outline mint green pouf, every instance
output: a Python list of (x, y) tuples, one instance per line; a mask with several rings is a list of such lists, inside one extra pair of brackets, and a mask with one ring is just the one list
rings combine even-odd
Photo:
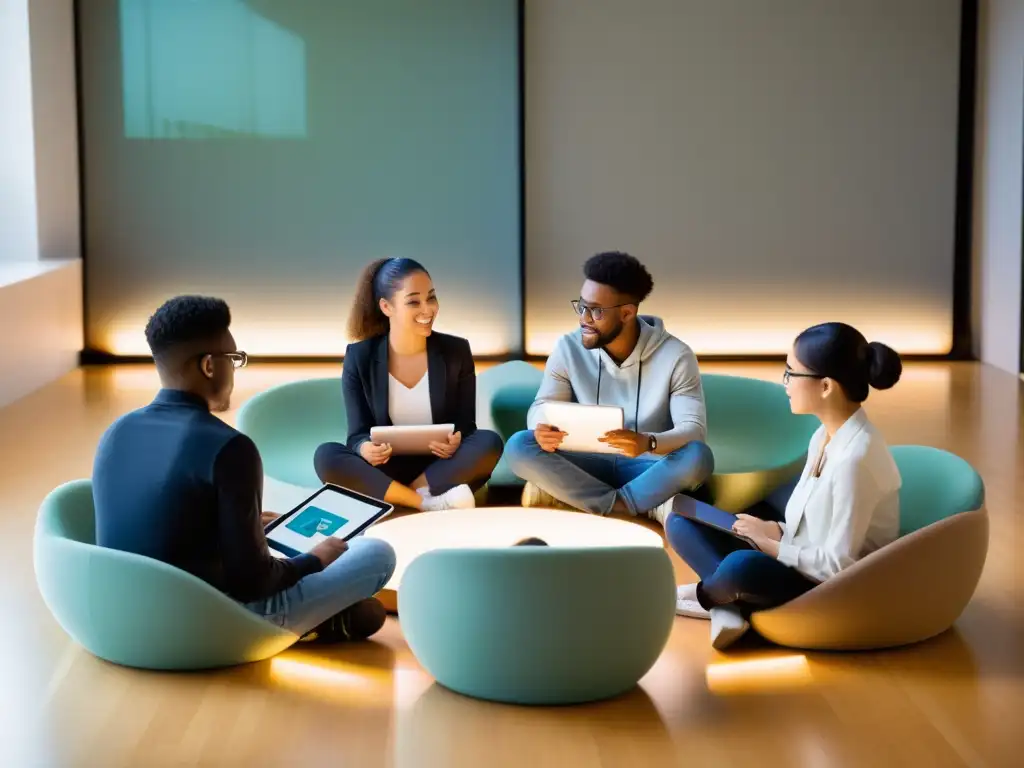
[(730, 512), (738, 512), (767, 497), (771, 491), (800, 473), (805, 462), (810, 439), (821, 423), (812, 416), (792, 414), (785, 389), (781, 384), (752, 378), (715, 374), (701, 374), (707, 413), (708, 443), (716, 460), (714, 474), (709, 484), (715, 505)]
[(675, 584), (672, 565), (666, 550), (658, 547), (600, 547), (581, 549), (524, 546), (495, 549), (455, 549), (430, 551), (411, 561), (397, 593), (402, 631), (417, 661), (442, 685), (467, 696), (513, 704), (566, 705), (606, 699), (629, 691), (652, 668), (668, 641), (675, 615)]
[[(480, 426), (492, 429), (501, 437), (504, 444), (516, 432), (526, 429), (528, 411), (535, 399), (543, 378), (543, 371), (528, 363), (521, 361), (512, 361), (491, 368), (478, 375), (478, 419)], [(523, 486), (523, 481), (510, 470), (503, 456), (492, 474), (491, 486)]]
[(322, 485), (315, 471), (313, 458), (317, 448), (324, 442), (346, 443), (348, 429), (340, 376), (292, 382), (276, 386), (255, 395), (243, 404), (237, 415), (237, 428), (254, 441), (261, 455), (265, 474), (277, 481), (304, 488), (315, 489)]
[(186, 572), (156, 560), (95, 545), (95, 520), (91, 480), (77, 480), (58, 487), (46, 497), (39, 512), (34, 535), (34, 564), (38, 588), (55, 619), (73, 639), (97, 657), (126, 666), (159, 670), (191, 670), (229, 666), (266, 659), (290, 647), (299, 637), (268, 622), (208, 584)]
[(915, 445), (900, 445), (890, 448), (902, 480), (900, 491), (900, 537), (957, 514), (981, 509), (985, 502), (984, 484), (978, 472), (964, 459), (954, 454), (934, 447)]

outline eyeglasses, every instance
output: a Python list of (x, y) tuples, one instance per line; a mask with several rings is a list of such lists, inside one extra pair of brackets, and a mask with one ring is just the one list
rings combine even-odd
[(788, 367), (784, 369), (782, 380), (784, 385), (789, 385), (791, 378), (823, 379), (827, 377), (818, 374), (810, 373), (804, 373), (796, 372)]
[(245, 367), (248, 362), (248, 357), (246, 352), (240, 351), (235, 352), (221, 353), (205, 353), (198, 356), (198, 361), (201, 366), (203, 357), (223, 358), (227, 359), (231, 362), (234, 369), (239, 369)]
[(244, 350), (232, 353), (224, 353), (221, 355), (231, 361), (233, 368), (238, 369), (245, 367), (248, 362), (248, 357)]
[(630, 305), (628, 303), (606, 307), (593, 307), (586, 305), (579, 298), (571, 301), (574, 311), (577, 315), (583, 317), (588, 313), (593, 321), (600, 321), (606, 311), (617, 308)]

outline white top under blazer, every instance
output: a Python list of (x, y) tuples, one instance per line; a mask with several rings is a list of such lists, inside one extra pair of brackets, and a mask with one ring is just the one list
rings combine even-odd
[(899, 490), (902, 482), (899, 471), (884, 439), (861, 408), (840, 427), (824, 450), (824, 461), (819, 476), (814, 476), (826, 435), (824, 425), (817, 430), (810, 441), (807, 461), (802, 475), (787, 504), (778, 560), (816, 581), (825, 581), (861, 558), (896, 539), (899, 531)]
[(393, 426), (416, 426), (433, 424), (433, 418), (430, 400), (429, 383), (429, 373), (424, 373), (419, 382), (410, 388), (405, 385), (390, 374), (388, 392), (389, 398), (389, 415)]

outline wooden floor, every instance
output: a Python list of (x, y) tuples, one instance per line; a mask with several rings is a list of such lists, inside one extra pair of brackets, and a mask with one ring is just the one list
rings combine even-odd
[[(411, 655), (394, 618), (374, 642), (327, 652), (290, 651), (271, 661), (222, 672), (172, 675), (127, 670), (98, 661), (73, 644), (50, 617), (34, 585), (31, 535), (38, 502), (56, 484), (88, 475), (96, 442), (111, 419), (150, 400), (156, 386), (155, 372), (147, 366), (80, 371), (0, 412), (0, 766), (264, 766), (307, 765), (435, 767), (464, 766), (759, 766), (1008, 766), (1024, 764), (1024, 388), (1017, 377), (972, 364), (912, 364), (895, 390), (873, 394), (867, 408), (892, 443), (925, 443), (955, 451), (973, 463), (985, 478), (992, 525), (988, 563), (975, 598), (953, 631), (910, 649), (870, 654), (807, 654), (766, 647), (723, 656), (709, 649), (707, 623), (678, 618), (664, 655), (631, 695), (601, 705), (555, 709), (513, 708), (464, 699), (433, 684)], [(271, 384), (335, 370), (323, 367), (253, 366), (239, 373), (236, 403)], [(778, 366), (706, 365), (703, 369), (778, 379)]]

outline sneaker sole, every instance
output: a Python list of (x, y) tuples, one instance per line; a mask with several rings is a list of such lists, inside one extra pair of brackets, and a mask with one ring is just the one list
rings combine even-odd
[(749, 628), (749, 624), (741, 627), (722, 629), (712, 640), (712, 647), (716, 650), (724, 650), (732, 645), (745, 635)]
[(689, 618), (710, 621), (710, 613), (706, 611), (702, 608), (696, 609), (686, 607), (677, 602), (675, 613), (678, 616)]

